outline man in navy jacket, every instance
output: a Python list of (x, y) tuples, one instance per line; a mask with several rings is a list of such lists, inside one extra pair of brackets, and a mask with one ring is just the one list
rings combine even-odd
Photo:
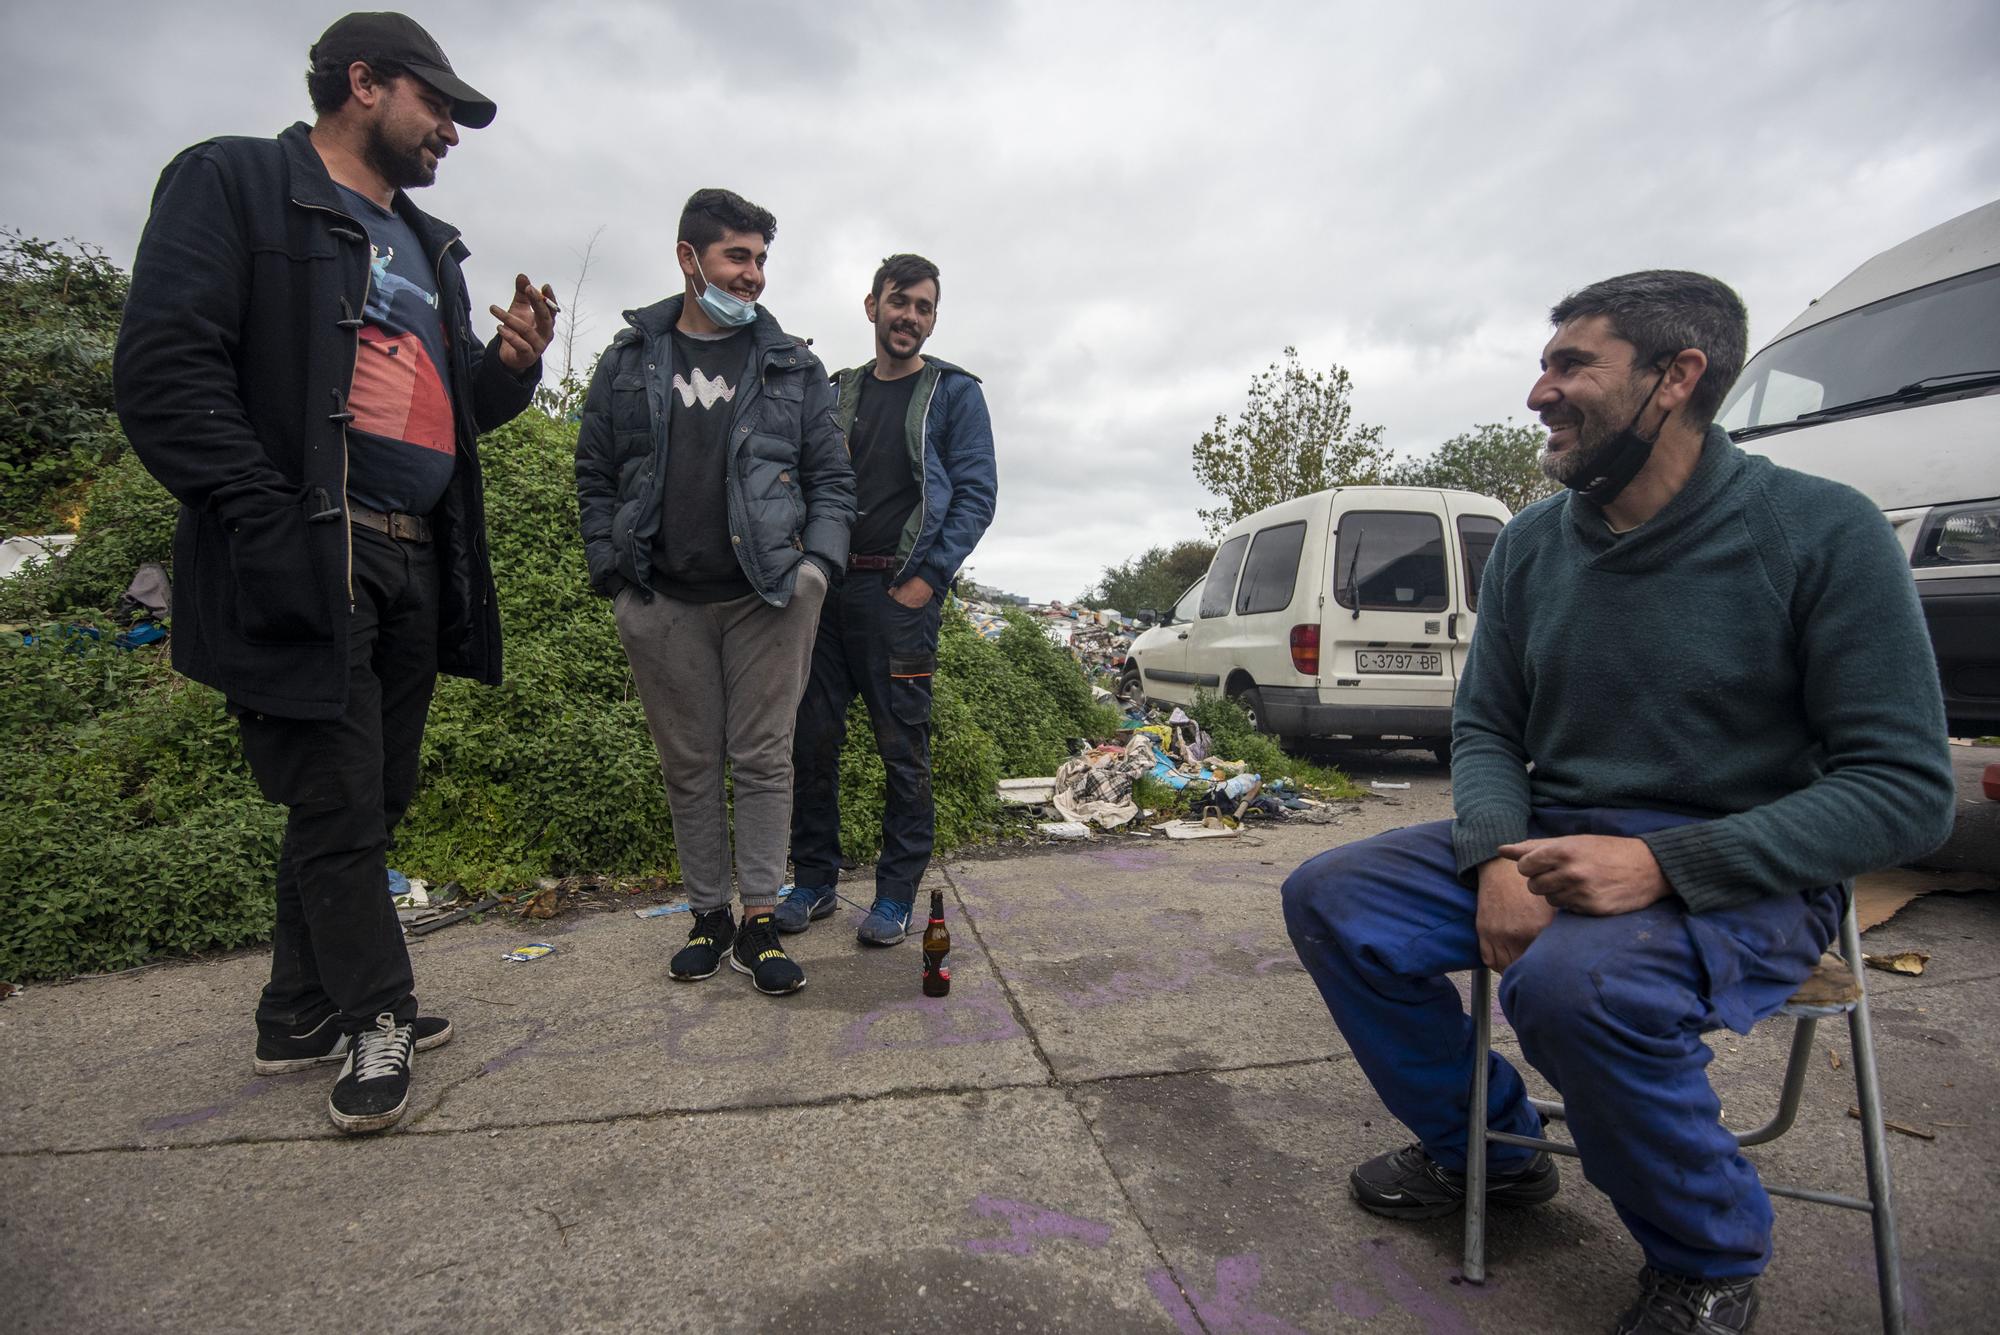
[(863, 308), (875, 331), (876, 358), (837, 375), (839, 424), (847, 431), (857, 484), (857, 511), (845, 573), (821, 612), (810, 681), (800, 707), (794, 739), (795, 794), (791, 854), (798, 886), (777, 912), (779, 930), (796, 933), (835, 910), (839, 861), (838, 771), (848, 706), (857, 692), (866, 704), (886, 776), (882, 855), (877, 865), (875, 902), (857, 932), (862, 944), (892, 946), (906, 936), (914, 898), (933, 846), (935, 813), (930, 776), (930, 695), (945, 593), (994, 515), (996, 475), (990, 422), (978, 377), (921, 351), (935, 326), (940, 288), (938, 268), (920, 256), (900, 253), (879, 266)]

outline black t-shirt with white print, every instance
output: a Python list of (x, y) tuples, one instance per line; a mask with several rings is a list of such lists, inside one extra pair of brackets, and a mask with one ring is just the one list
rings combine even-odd
[(739, 562), (730, 536), (725, 483), (734, 400), (747, 371), (751, 342), (748, 328), (717, 336), (693, 335), (676, 328), (672, 335), (674, 361), (668, 399), (668, 447), (662, 499), (662, 521), (653, 551), (654, 588), (668, 597), (690, 602), (718, 602), (751, 595), (754, 591)]

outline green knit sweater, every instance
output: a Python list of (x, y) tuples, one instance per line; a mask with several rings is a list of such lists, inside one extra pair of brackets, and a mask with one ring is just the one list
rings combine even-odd
[(1462, 876), (1496, 855), (1498, 846), (1527, 836), (1530, 808), (1543, 805), (1661, 810), (1706, 818), (1644, 836), (1676, 894), (1696, 913), (1821, 886), (1922, 855), (1948, 837), (1956, 803), (1938, 679), (1908, 563), (1884, 517), (1857, 491), (1746, 455), (1712, 427), (1689, 484), (1649, 522), (1615, 536), (1598, 508), (1567, 492), (1527, 507), (1499, 536), (1481, 583), (1478, 621), (1453, 717), (1454, 848)]

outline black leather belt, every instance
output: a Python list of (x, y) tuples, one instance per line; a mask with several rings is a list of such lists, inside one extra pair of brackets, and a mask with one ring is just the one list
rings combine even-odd
[(400, 541), (426, 544), (432, 542), (432, 532), (427, 519), (421, 516), (395, 512), (385, 513), (372, 510), (349, 502), (347, 509), (351, 521)]
[(896, 569), (899, 564), (898, 558), (891, 556), (869, 555), (850, 555), (848, 559), (848, 568), (852, 570), (867, 571), (888, 571)]

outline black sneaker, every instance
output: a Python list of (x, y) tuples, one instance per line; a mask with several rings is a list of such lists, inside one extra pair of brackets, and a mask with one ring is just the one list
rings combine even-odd
[(736, 938), (730, 957), (731, 967), (750, 976), (758, 991), (771, 995), (782, 995), (797, 991), (806, 984), (802, 969), (787, 956), (778, 939), (774, 915), (769, 911), (747, 920)]
[[(1352, 1170), (1349, 1183), (1358, 1202), (1370, 1212), (1390, 1218), (1423, 1219), (1449, 1214), (1462, 1208), (1465, 1197), (1465, 1175), (1442, 1168), (1416, 1143), (1372, 1159)], [(1544, 1203), (1557, 1195), (1560, 1174), (1549, 1154), (1540, 1151), (1524, 1168), (1507, 1174), (1488, 1172), (1487, 1197), (1489, 1204), (1526, 1205)]]
[(1709, 1280), (1673, 1275), (1647, 1267), (1639, 1273), (1640, 1298), (1622, 1315), (1613, 1335), (1738, 1335), (1751, 1329), (1759, 1307), (1754, 1277)]
[[(301, 1033), (273, 1032), (260, 1028), (253, 1063), (256, 1075), (271, 1076), (308, 1069), (313, 1066), (342, 1060), (350, 1049), (350, 1039), (336, 1011)], [(437, 1016), (420, 1016), (412, 1024), (414, 1050), (427, 1051), (446, 1044), (454, 1036), (450, 1020)]]
[(346, 1134), (361, 1134), (385, 1129), (400, 1120), (408, 1103), (413, 1045), (413, 1025), (397, 1025), (393, 1013), (385, 1012), (377, 1016), (373, 1025), (358, 1032), (329, 1098), (329, 1113), (336, 1127)]
[(686, 945), (670, 960), (669, 975), (677, 981), (696, 981), (710, 977), (718, 970), (723, 956), (729, 949), (737, 934), (736, 923), (728, 907), (696, 915)]

